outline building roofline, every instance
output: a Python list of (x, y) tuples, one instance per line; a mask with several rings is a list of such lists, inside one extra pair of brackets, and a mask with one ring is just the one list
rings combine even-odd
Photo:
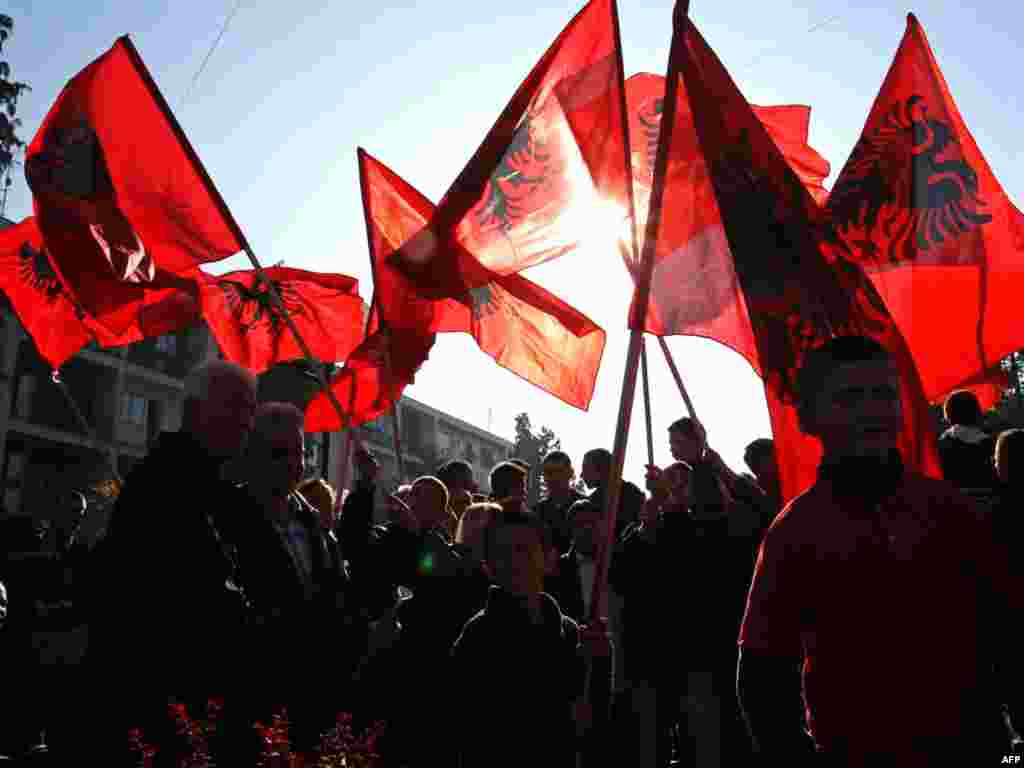
[(407, 395), (402, 395), (401, 402), (408, 402), (436, 417), (452, 423), (461, 429), (474, 435), (500, 444), (505, 447), (512, 448), (515, 444), (507, 439), (469, 423), (451, 414), (437, 409)]

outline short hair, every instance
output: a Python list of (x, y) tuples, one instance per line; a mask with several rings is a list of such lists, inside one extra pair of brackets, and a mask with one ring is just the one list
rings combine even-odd
[(460, 472), (468, 473), (471, 479), (473, 475), (473, 470), (471, 465), (467, 461), (459, 459), (453, 459), (444, 463), (437, 469), (436, 476), (450, 489), (455, 482), (456, 478)]
[(304, 433), (304, 415), (294, 404), (280, 402), (267, 402), (259, 405), (256, 410), (252, 427), (246, 447), (246, 455), (251, 457), (265, 448), (270, 437), (279, 434), (285, 430), (298, 430)]
[(879, 342), (865, 336), (850, 335), (832, 337), (819, 346), (811, 349), (804, 356), (796, 376), (797, 411), (801, 429), (806, 433), (814, 428), (814, 411), (817, 395), (821, 391), (828, 376), (837, 368), (843, 365), (862, 362), (892, 362), (892, 355)]
[(189, 401), (206, 401), (209, 397), (210, 389), (216, 387), (217, 383), (228, 379), (249, 385), (254, 393), (257, 391), (257, 379), (252, 372), (238, 365), (222, 360), (212, 360), (200, 364), (192, 369), (187, 375), (184, 382), (184, 400)]
[(499, 532), (506, 528), (517, 526), (531, 528), (537, 535), (537, 539), (545, 552), (550, 551), (553, 547), (553, 540), (549, 528), (538, 519), (520, 512), (510, 512), (502, 510), (501, 514), (495, 514), (484, 531), (483, 548), (484, 559), (493, 563), (495, 559), (496, 540)]
[(678, 432), (696, 438), (700, 437), (700, 429), (696, 420), (689, 416), (685, 416), (678, 419), (670, 424), (668, 431), (673, 432)]
[(596, 448), (586, 452), (583, 459), (584, 463), (590, 463), (603, 475), (608, 475), (611, 471), (613, 460), (613, 456), (611, 452), (606, 449), (600, 448)]
[(982, 420), (983, 414), (980, 403), (976, 395), (968, 390), (958, 390), (951, 393), (946, 399), (943, 406), (943, 414), (946, 421), (953, 425), (977, 426)]
[(328, 481), (321, 477), (312, 477), (301, 482), (295, 490), (321, 514), (329, 511), (333, 514), (337, 501), (337, 494), (334, 488)]
[(774, 453), (774, 444), (772, 438), (758, 438), (747, 445), (744, 452), (744, 463), (753, 471), (753, 464), (759, 461), (769, 457)]
[(415, 479), (411, 485), (411, 488), (423, 484), (428, 484), (433, 486), (439, 490), (443, 497), (443, 508), (447, 510), (449, 506), (449, 493), (447, 487), (437, 476), (425, 475)]
[(515, 486), (524, 482), (528, 474), (528, 470), (524, 468), (514, 460), (498, 463), (489, 474), (489, 481), (492, 497), (500, 499), (508, 497)]
[(571, 467), (572, 464), (571, 459), (567, 453), (560, 450), (556, 450), (548, 453), (544, 458), (542, 464), (560, 464)]
[(517, 457), (513, 457), (502, 463), (511, 463), (522, 468), (525, 472), (529, 473), (531, 466), (529, 463), (522, 459)]

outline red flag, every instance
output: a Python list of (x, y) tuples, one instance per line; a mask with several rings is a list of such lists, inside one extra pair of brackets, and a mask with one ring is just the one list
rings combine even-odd
[(603, 206), (597, 217), (628, 221), (630, 175), (626, 143), (621, 50), (614, 0), (591, 0), (561, 33), (517, 91), (475, 154), (440, 202), (428, 225), (401, 247), (391, 260), (416, 279), (417, 290), (432, 298), (454, 297), (490, 283), (495, 274), (510, 274), (558, 256), (576, 248), (594, 226), (595, 206)]
[[(217, 276), (203, 275), (201, 294), (202, 312), (226, 359), (260, 374), (278, 362), (303, 357), (303, 353), (274, 302), (266, 283), (254, 269)], [(358, 294), (358, 282), (355, 278), (334, 274), (323, 274), (284, 267), (272, 267), (264, 270), (267, 279), (277, 290), (285, 307), (314, 357), (319, 360), (332, 362), (345, 360), (362, 339), (362, 301)]]
[(305, 429), (308, 433), (338, 431), (346, 427), (354, 427), (377, 418), (391, 408), (400, 398), (405, 387), (412, 383), (416, 372), (427, 358), (436, 336), (402, 329), (381, 329), (378, 320), (375, 297), (365, 339), (349, 357), (344, 366), (336, 372), (330, 383), (330, 388), (349, 420), (347, 425), (343, 423), (326, 393), (321, 391), (307, 406), (305, 417)]
[(105, 53), (69, 81), (47, 115), (26, 153), (26, 175), (33, 192), (37, 222), (62, 281), (86, 312), (115, 337), (127, 331), (136, 320), (143, 287), (153, 280), (158, 270), (183, 274), (201, 263), (223, 259), (241, 250), (241, 235), (129, 39), (123, 36)]
[(7, 297), (24, 328), (33, 339), (40, 355), (53, 369), (57, 369), (91, 340), (92, 336), (83, 321), (84, 313), (67, 294), (52, 267), (46, 247), (33, 217), (29, 217), (17, 225), (0, 230), (0, 288)]
[(589, 407), (606, 340), (605, 332), (582, 314), (545, 289), (517, 274), (495, 276), (491, 282), (463, 293), (458, 299), (429, 300), (418, 297), (409, 280), (388, 262), (388, 257), (428, 222), (435, 209), (431, 202), (367, 152), (359, 150), (360, 171), (375, 278), (378, 305), (389, 328), (437, 332), (462, 332), (471, 334), (481, 350), (493, 358), (498, 364), (571, 405), (585, 410)]
[(827, 203), (835, 237), (868, 272), (899, 325), (918, 364), (927, 395), (934, 400), (985, 371), (1024, 344), (1018, 321), (1020, 298), (1024, 285), (1024, 217), (1007, 198), (962, 119), (918, 21), (909, 14), (905, 34), (867, 119), (863, 132), (834, 186)]
[[(711, 301), (713, 338), (742, 352), (763, 375), (768, 396), (784, 497), (790, 498), (812, 484), (819, 451), (818, 443), (799, 432), (795, 417), (795, 375), (805, 352), (834, 335), (864, 335), (878, 340), (890, 351), (902, 375), (905, 422), (899, 445), (908, 465), (937, 475), (938, 465), (927, 407), (914, 366), (898, 330), (859, 266), (822, 250), (815, 227), (821, 211), (719, 61), (689, 20), (681, 13), (671, 49), (665, 119), (661, 138), (667, 158), (664, 192), (658, 199), (656, 178), (647, 236), (656, 259), (690, 243), (693, 230), (690, 221), (680, 227), (675, 212), (694, 206), (708, 227), (722, 227), (730, 256), (727, 268), (734, 276)], [(679, 167), (693, 159), (677, 152), (676, 141), (686, 148), (688, 127), (696, 133), (712, 197), (696, 191), (689, 172)], [(690, 107), (676, 108), (688, 100)]]
[[(711, 187), (686, 100), (677, 100), (672, 148), (668, 174), (681, 191), (689, 179), (696, 204), (673, 211), (674, 242), (687, 244), (660, 255), (655, 263), (645, 331), (657, 335), (715, 335), (716, 326), (736, 320), (718, 315), (729, 310), (728, 297), (734, 293), (734, 280), (725, 235), (718, 223)], [(642, 234), (646, 221), (665, 98), (665, 77), (641, 72), (628, 78), (625, 85), (637, 209)], [(802, 183), (820, 203), (826, 193), (823, 184), (830, 171), (829, 163), (808, 144), (810, 108), (805, 106), (750, 106)], [(740, 352), (746, 354), (754, 344), (750, 338)], [(691, 231), (688, 241), (684, 238), (687, 228)]]

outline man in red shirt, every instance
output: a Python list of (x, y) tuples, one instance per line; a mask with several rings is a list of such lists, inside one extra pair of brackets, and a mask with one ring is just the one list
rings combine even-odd
[[(884, 348), (863, 337), (837, 337), (808, 353), (798, 376), (801, 428), (821, 441), (824, 455), (816, 484), (786, 507), (769, 529), (762, 544), (739, 638), (738, 693), (753, 738), (762, 755), (783, 758), (782, 764), (798, 765), (816, 750), (829, 766), (895, 767), (988, 765), (1008, 750), (992, 670), (1002, 658), (998, 628), (1017, 624), (1019, 589), (1010, 587), (1005, 554), (996, 547), (986, 522), (971, 501), (947, 483), (905, 471), (895, 444), (902, 422), (898, 372)], [(806, 723), (813, 745), (800, 726), (798, 671), (801, 667)]]

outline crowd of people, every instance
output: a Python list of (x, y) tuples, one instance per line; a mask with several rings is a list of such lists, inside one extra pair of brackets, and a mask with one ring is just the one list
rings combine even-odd
[[(388, 493), (389, 520), (375, 524), (379, 464), (369, 450), (356, 450), (356, 482), (341, 504), (325, 480), (304, 481), (303, 414), (290, 404), (257, 402), (255, 378), (225, 362), (207, 363), (188, 375), (181, 431), (163, 434), (125, 481), (104, 536), (90, 548), (66, 531), (47, 549), (33, 526), (4, 528), (0, 621), (6, 672), (0, 753), (24, 755), (45, 739), (51, 752), (108, 766), (128, 765), (127, 732), (138, 727), (167, 756), (176, 737), (169, 700), (201, 712), (214, 699), (222, 709), (212, 755), (219, 766), (253, 766), (259, 747), (252, 726), (285, 705), (299, 762), (313, 765), (321, 736), (343, 710), (360, 723), (387, 722), (380, 752), (387, 766), (736, 766), (760, 760), (765, 764), (892, 767), (988, 765), (1015, 749), (1019, 667), (1011, 629), (1019, 617), (1021, 568), (1013, 561), (1024, 485), (1024, 430), (985, 435), (976, 398), (958, 391), (944, 405), (950, 427), (938, 439), (945, 480), (926, 479), (905, 468), (895, 445), (902, 423), (898, 372), (882, 347), (862, 337), (839, 337), (808, 353), (798, 376), (801, 428), (821, 442), (824, 457), (814, 486), (784, 506), (771, 439), (756, 439), (745, 450), (748, 473), (735, 473), (715, 452), (701, 423), (685, 416), (667, 427), (673, 464), (646, 468), (646, 491), (624, 482), (614, 522), (605, 520), (605, 499), (614, 461), (607, 449), (591, 449), (580, 460), (581, 492), (572, 457), (558, 450), (543, 457), (544, 499), (527, 505), (528, 465), (511, 459), (489, 469), (489, 494), (480, 493), (470, 464), (457, 460)], [(46, 622), (88, 629), (79, 657), (46, 664), (33, 637)], [(76, 495), (68, 500), (82, 516), (86, 500)], [(993, 504), (979, 504), (977, 489), (988, 489)]]

